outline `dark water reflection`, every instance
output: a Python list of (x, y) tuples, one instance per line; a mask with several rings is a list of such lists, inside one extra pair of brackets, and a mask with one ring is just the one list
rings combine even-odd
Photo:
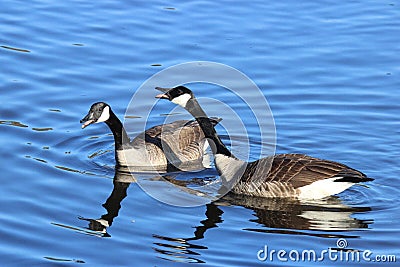
[[(188, 237), (177, 237), (172, 234), (169, 236), (153, 234), (153, 250), (157, 253), (159, 258), (171, 261), (193, 263), (205, 263), (201, 258), (201, 251), (210, 249), (206, 246), (198, 245), (193, 241), (204, 239), (209, 229), (221, 227), (224, 222), (222, 208), (228, 206), (239, 206), (252, 211), (255, 218), (248, 221), (254, 224), (254, 228), (248, 227), (242, 230), (267, 234), (271, 233), (289, 235), (302, 235), (326, 238), (360, 238), (353, 230), (366, 229), (373, 223), (373, 219), (361, 219), (357, 218), (360, 213), (367, 217), (372, 208), (364, 206), (350, 206), (345, 204), (337, 197), (331, 197), (326, 199), (307, 202), (301, 202), (296, 200), (280, 199), (269, 199), (229, 194), (219, 200), (206, 205), (205, 218), (194, 227), (193, 235)], [(102, 206), (107, 212), (97, 218), (77, 217), (81, 220), (88, 221), (87, 229), (58, 224), (58, 226), (65, 227), (80, 232), (101, 237), (111, 237), (108, 231), (119, 214), (123, 201), (128, 195), (127, 190), (131, 184), (136, 182), (137, 173), (132, 175), (125, 169), (116, 169), (112, 183), (113, 187), (110, 194)], [(154, 179), (164, 178), (172, 183), (182, 186), (183, 182), (174, 178), (178, 175), (165, 174), (160, 176), (155, 176)], [(191, 178), (197, 182), (197, 177)]]

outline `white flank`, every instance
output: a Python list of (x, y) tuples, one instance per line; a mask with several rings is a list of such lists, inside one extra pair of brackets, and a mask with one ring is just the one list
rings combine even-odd
[(351, 187), (355, 183), (345, 182), (333, 182), (341, 177), (337, 177), (336, 176), (335, 178), (326, 179), (317, 181), (311, 184), (298, 188), (299, 192), (298, 199), (321, 199), (333, 195), (337, 194)]
[(107, 121), (110, 117), (110, 110), (109, 106), (106, 106), (103, 110), (101, 115), (97, 121), (95, 122), (98, 123)]
[(185, 94), (179, 96), (172, 99), (171, 102), (180, 106), (184, 108), (191, 97), (190, 94), (185, 93)]
[(203, 148), (203, 153), (206, 153), (208, 148), (210, 147), (209, 143), (207, 138), (204, 139)]
[(215, 164), (221, 176), (223, 184), (224, 185), (229, 188), (232, 188), (236, 183), (242, 175), (246, 167), (247, 163), (241, 160), (234, 158), (221, 154), (216, 154), (215, 157)]
[[(116, 150), (116, 155), (119, 165), (123, 166), (144, 167), (149, 167), (150, 170), (152, 165), (153, 166), (166, 165), (167, 161), (165, 157), (156, 158), (152, 158), (151, 154), (145, 149), (147, 148), (143, 148), (135, 149), (134, 148), (130, 149)], [(159, 162), (160, 159), (163, 162)]]
[(211, 163), (212, 161), (209, 153), (204, 153), (202, 159), (202, 166), (205, 168), (212, 168)]
[(206, 138), (202, 140), (199, 145), (201, 147), (202, 145), (202, 166), (205, 168), (211, 168), (212, 158), (211, 159), (212, 152), (210, 148), (209, 150), (209, 143), (207, 138)]

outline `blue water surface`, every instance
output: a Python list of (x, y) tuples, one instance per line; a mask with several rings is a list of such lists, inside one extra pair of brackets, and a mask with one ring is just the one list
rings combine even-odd
[[(320, 265), (322, 262), (283, 262), (275, 258), (258, 259), (257, 254), (267, 246), (269, 250), (313, 250), (317, 252), (331, 248), (363, 252), (370, 249), (374, 261), (376, 255), (395, 255), (399, 261), (399, 234), (400, 226), (398, 162), (400, 154), (400, 93), (400, 8), (396, 1), (185, 1), (11, 1), (2, 1), (0, 21), (1, 94), (0, 117), (1, 174), (0, 261), (2, 266), (44, 266), (82, 264), (90, 266), (181, 266), (188, 264), (206, 266), (301, 266)], [(341, 162), (362, 171), (376, 180), (363, 186), (356, 186), (329, 200), (303, 204), (288, 201), (242, 198), (231, 199), (198, 207), (184, 208), (167, 205), (152, 198), (125, 175), (114, 170), (113, 138), (105, 124), (96, 124), (82, 131), (79, 122), (94, 101), (107, 101), (121, 120), (132, 96), (142, 83), (164, 68), (189, 61), (213, 61), (229, 65), (245, 73), (259, 86), (269, 103), (274, 116), (277, 136), (277, 153), (300, 153)], [(213, 98), (233, 106), (238, 103), (233, 96), (213, 88), (196, 92), (199, 97)], [(155, 126), (164, 122), (166, 103), (158, 105), (150, 118), (129, 118)], [(263, 143), (257, 137), (257, 122), (243, 114), (254, 147)], [(379, 265), (365, 260), (346, 262), (324, 258), (323, 265)], [(135, 108), (143, 111), (153, 106), (155, 90)], [(101, 218), (113, 223), (104, 231), (93, 231), (95, 220)], [(210, 116), (223, 116), (225, 112), (211, 105), (205, 108)], [(180, 110), (175, 118), (191, 118), (185, 111)], [(336, 244), (340, 238), (347, 242), (346, 247)], [(217, 175), (212, 168), (207, 175)]]

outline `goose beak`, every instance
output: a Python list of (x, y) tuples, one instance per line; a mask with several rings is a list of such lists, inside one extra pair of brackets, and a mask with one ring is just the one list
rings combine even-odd
[(167, 88), (159, 87), (155, 87), (155, 89), (160, 91), (164, 93), (166, 93), (172, 89), (173, 88)]
[(165, 94), (159, 94), (155, 96), (155, 98), (164, 99), (169, 99), (169, 97)]
[[(81, 127), (82, 127), (82, 129), (86, 128), (87, 126), (95, 122), (93, 120), (89, 120), (85, 122), (84, 123)], [(82, 121), (81, 122), (82, 124)]]
[(169, 97), (166, 93), (170, 90), (172, 89), (170, 88), (165, 88), (159, 87), (155, 87), (155, 89), (160, 91), (164, 93), (160, 94), (159, 94), (155, 96), (155, 98), (164, 99), (169, 99)]
[(81, 121), (80, 119), (80, 123), (83, 123), (82, 127), (81, 125), (82, 129), (83, 129), (87, 127), (89, 125), (95, 122), (93, 119), (89, 119), (92, 117), (92, 114), (88, 113)]

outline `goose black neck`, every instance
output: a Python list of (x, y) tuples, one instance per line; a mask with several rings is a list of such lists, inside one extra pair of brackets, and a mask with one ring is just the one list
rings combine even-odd
[(110, 110), (110, 118), (106, 121), (105, 122), (113, 133), (115, 144), (115, 149), (118, 150), (122, 150), (123, 148), (123, 144), (131, 142), (121, 122), (114, 113)]
[(204, 133), (205, 137), (212, 140), (215, 146), (215, 150), (214, 154), (222, 154), (231, 157), (233, 157), (232, 153), (228, 150), (219, 137), (214, 128), (214, 127), (206, 114), (199, 104), (196, 99), (192, 99), (187, 103), (186, 108), (190, 114), (194, 117), (199, 124), (201, 128)]

